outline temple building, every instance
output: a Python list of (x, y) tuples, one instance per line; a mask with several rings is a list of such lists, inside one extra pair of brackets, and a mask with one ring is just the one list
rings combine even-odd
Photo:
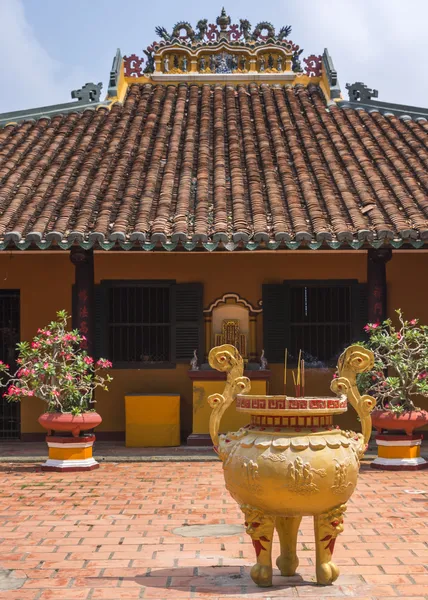
[[(72, 102), (0, 114), (0, 358), (13, 363), (15, 342), (31, 337), (65, 308), (88, 341), (88, 352), (113, 360), (111, 392), (96, 392), (97, 408), (103, 419), (97, 439), (125, 439), (125, 396), (140, 394), (153, 398), (144, 410), (154, 418), (164, 395), (180, 395), (181, 442), (202, 445), (208, 440), (208, 394), (223, 390), (222, 374), (209, 369), (206, 356), (215, 344), (232, 342), (242, 350), (254, 393), (282, 393), (285, 348), (291, 370), (302, 350), (306, 365), (306, 394), (326, 396), (337, 357), (350, 342), (364, 339), (363, 324), (382, 320), (399, 308), (428, 325), (427, 279), (428, 227), (428, 110), (379, 101), (378, 92), (359, 82), (341, 88), (329, 51), (310, 55), (293, 42), (289, 25), (276, 30), (269, 22), (252, 25), (244, 18), (234, 24), (224, 10), (213, 24), (201, 19), (195, 28), (183, 21), (171, 30), (156, 27), (157, 40), (147, 47), (143, 56), (115, 54), (105, 99), (101, 99), (101, 84), (87, 83), (72, 93)], [(42, 440), (44, 434), (36, 419), (45, 405), (29, 397), (19, 406), (0, 399), (0, 439)], [(222, 421), (225, 430), (246, 422), (232, 410)], [(351, 410), (339, 424), (359, 428)], [(293, 394), (292, 377), (287, 378), (288, 393)]]

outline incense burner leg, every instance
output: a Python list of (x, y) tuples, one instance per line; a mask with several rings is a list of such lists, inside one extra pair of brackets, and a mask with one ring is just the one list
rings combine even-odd
[(260, 587), (268, 587), (272, 585), (272, 553), (271, 555), (274, 527), (274, 519), (270, 516), (253, 507), (244, 504), (240, 509), (244, 512), (246, 532), (250, 535), (256, 554), (257, 562), (252, 568), (250, 574), (253, 581)]
[(320, 515), (314, 517), (314, 522), (316, 549), (316, 573), (317, 583), (323, 585), (330, 585), (339, 577), (339, 568), (331, 561), (337, 536), (343, 531), (343, 516), (347, 506), (344, 504), (333, 509), (327, 513)]
[(302, 517), (298, 516), (299, 517), (277, 517), (275, 524), (279, 536), (281, 553), (276, 562), (277, 567), (279, 568), (282, 576), (293, 576), (295, 573), (299, 564), (296, 549), (298, 532)]

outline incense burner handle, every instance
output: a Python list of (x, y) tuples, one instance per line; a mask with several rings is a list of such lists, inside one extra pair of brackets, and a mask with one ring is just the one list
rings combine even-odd
[(372, 431), (372, 420), (370, 414), (376, 403), (375, 399), (369, 395), (360, 395), (357, 385), (357, 374), (365, 372), (373, 368), (374, 364), (374, 355), (370, 350), (358, 345), (354, 345), (347, 348), (340, 357), (338, 363), (338, 378), (334, 379), (331, 384), (331, 390), (338, 395), (346, 395), (349, 401), (356, 411), (360, 419), (362, 428), (362, 434), (364, 442), (360, 450), (361, 457), (364, 453)]
[(208, 397), (208, 402), (213, 409), (210, 417), (209, 428), (211, 438), (215, 447), (218, 445), (218, 433), (221, 419), (224, 413), (233, 402), (238, 394), (244, 394), (250, 391), (251, 386), (249, 378), (243, 376), (244, 368), (244, 361), (238, 350), (233, 345), (227, 344), (212, 348), (209, 354), (208, 361), (212, 368), (227, 373), (227, 379), (223, 394), (213, 394)]

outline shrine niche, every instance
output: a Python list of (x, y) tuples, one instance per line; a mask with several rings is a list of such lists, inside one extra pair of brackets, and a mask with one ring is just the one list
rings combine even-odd
[(223, 343), (232, 344), (239, 349), (246, 363), (258, 363), (257, 356), (257, 343), (256, 334), (257, 316), (262, 312), (262, 308), (257, 308), (245, 299), (234, 293), (228, 293), (213, 302), (208, 308), (204, 310), (205, 324), (206, 356), (213, 347)]

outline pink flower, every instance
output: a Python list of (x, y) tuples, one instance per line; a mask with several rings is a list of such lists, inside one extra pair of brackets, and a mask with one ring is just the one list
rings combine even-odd
[[(99, 359), (96, 364), (98, 368), (111, 368), (113, 363), (106, 359)], [(336, 376), (337, 378), (337, 375)]]
[(40, 343), (38, 342), (32, 342), (31, 344), (31, 348), (36, 349), (40, 348)]
[(72, 375), (71, 374), (67, 374), (65, 377), (65, 379), (69, 380), (70, 381), (74, 380), (73, 379)]
[(376, 323), (368, 323), (364, 326), (364, 330), (367, 332), (369, 332), (373, 330), (378, 328), (380, 325), (380, 323), (378, 322)]
[(51, 331), (48, 330), (44, 332), (47, 337), (51, 336), (51, 334), (52, 336)]
[(34, 396), (34, 390), (28, 390), (27, 395), (30, 396)]
[(401, 341), (402, 337), (401, 333), (397, 333), (396, 336), (399, 341), (400, 339)]
[(14, 396), (19, 395), (23, 392), (19, 388), (14, 385), (10, 385), (7, 391), (7, 394), (11, 396)]
[(92, 357), (86, 356), (85, 355), (84, 359), (83, 359), (86, 364), (91, 365), (94, 361)]
[(428, 374), (426, 371), (422, 371), (424, 372), (419, 373), (417, 377), (418, 380), (422, 380), (427, 378)]
[(52, 395), (56, 396), (56, 397), (60, 396), (60, 392), (58, 390), (54, 389), (53, 391), (52, 389)]
[(413, 319), (409, 321), (410, 325), (416, 325), (418, 321), (417, 319)]
[(43, 368), (48, 369), (50, 365), (48, 364), (50, 363), (46, 362), (43, 364)]

